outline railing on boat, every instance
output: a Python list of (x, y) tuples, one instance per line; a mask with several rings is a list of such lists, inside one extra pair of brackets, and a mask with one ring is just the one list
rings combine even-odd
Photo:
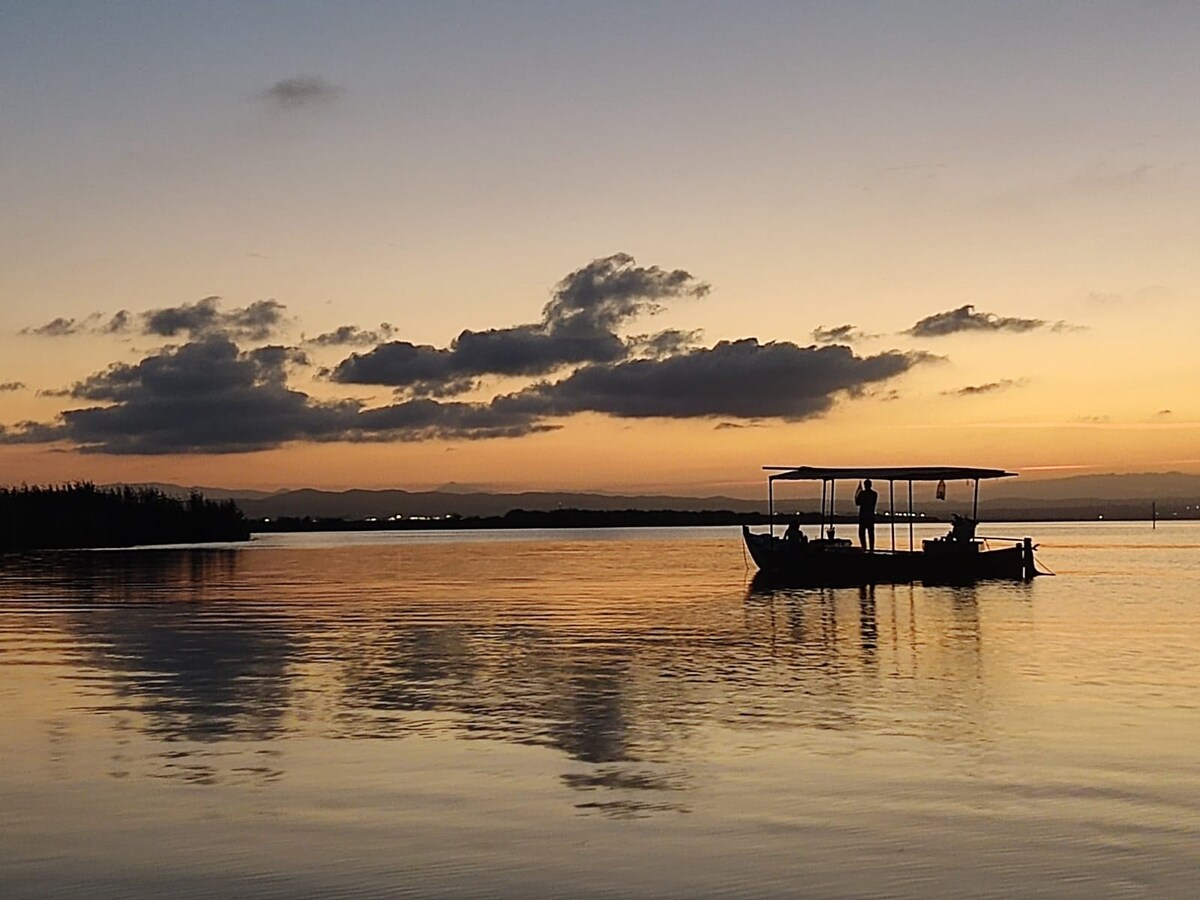
[[(1000, 469), (986, 469), (966, 467), (886, 467), (872, 469), (852, 467), (828, 468), (801, 466), (763, 466), (764, 471), (772, 472), (768, 477), (768, 515), (769, 533), (774, 537), (774, 485), (777, 480), (820, 480), (822, 485), (819, 536), (825, 537), (826, 516), (827, 508), (831, 536), (836, 535), (835, 501), (836, 481), (840, 479), (854, 480), (875, 479), (888, 482), (889, 506), (887, 513), (890, 526), (890, 551), (896, 552), (895, 482), (908, 482), (908, 551), (915, 551), (913, 496), (913, 483), (953, 480), (973, 480), (972, 521), (978, 521), (979, 481), (985, 479), (1013, 477), (1017, 474)], [(1016, 542), (1021, 543), (1024, 539), (1014, 538)], [(997, 540), (1010, 540), (1005, 538), (993, 538)]]

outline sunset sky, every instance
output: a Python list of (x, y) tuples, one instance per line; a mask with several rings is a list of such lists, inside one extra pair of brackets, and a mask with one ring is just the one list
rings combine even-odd
[(159, 481), (231, 487), (434, 487), (451, 481), (495, 488), (758, 492), (761, 464), (1002, 466), (1032, 477), (1086, 472), (1200, 470), (1200, 5), (1115, 3), (544, 3), (0, 2), (0, 482)]

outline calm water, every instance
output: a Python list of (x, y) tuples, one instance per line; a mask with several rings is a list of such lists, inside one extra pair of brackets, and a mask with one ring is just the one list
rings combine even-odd
[(1144, 524), (1004, 526), (1000, 533), (1035, 533), (1054, 579), (973, 587), (754, 591), (736, 529), (266, 537), (240, 548), (46, 554), (0, 560), (0, 893), (4, 898), (169, 896), (360, 897), (1196, 897), (1200, 892), (1200, 526), (1172, 523), (1153, 532)]

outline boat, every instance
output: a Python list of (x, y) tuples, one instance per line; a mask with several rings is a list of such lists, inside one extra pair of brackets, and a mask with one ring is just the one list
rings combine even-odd
[[(1032, 538), (977, 535), (979, 484), (984, 480), (1013, 477), (1017, 474), (1000, 469), (945, 466), (863, 468), (859, 467), (763, 466), (768, 473), (768, 531), (755, 533), (746, 525), (742, 529), (746, 549), (763, 577), (788, 583), (819, 586), (922, 582), (956, 584), (988, 579), (1028, 581), (1041, 574), (1035, 562)], [(857, 481), (860, 485), (870, 478), (879, 487), (887, 486), (888, 508), (876, 517), (877, 532), (890, 525), (890, 547), (867, 550), (838, 535), (834, 507), (837, 481)], [(922, 541), (919, 549), (914, 543), (913, 483), (938, 482), (938, 496), (944, 496), (945, 482), (961, 480), (974, 482), (972, 516), (953, 515), (948, 534)], [(775, 484), (781, 481), (820, 481), (822, 485), (821, 508), (817, 535), (810, 538), (794, 520), (783, 536), (776, 536)], [(895, 511), (896, 483), (907, 484), (908, 513)], [(903, 518), (908, 526), (907, 548), (897, 546), (896, 519)]]

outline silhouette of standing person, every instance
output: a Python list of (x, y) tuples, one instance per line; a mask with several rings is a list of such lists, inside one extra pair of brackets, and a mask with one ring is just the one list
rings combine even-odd
[(876, 507), (879, 495), (872, 488), (872, 479), (866, 478), (855, 491), (854, 500), (858, 507), (859, 531), (860, 546), (864, 549), (868, 549), (873, 552), (875, 544), (875, 535), (874, 528)]

